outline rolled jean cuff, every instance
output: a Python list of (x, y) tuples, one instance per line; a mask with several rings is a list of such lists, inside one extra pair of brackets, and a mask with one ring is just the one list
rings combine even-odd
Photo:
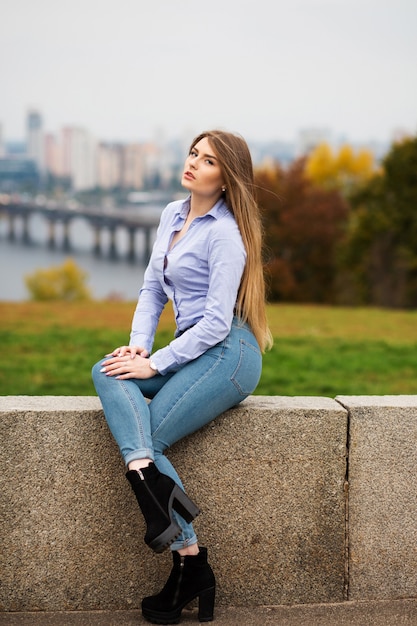
[(197, 536), (194, 534), (193, 536), (187, 539), (180, 539), (175, 541), (170, 545), (170, 549), (171, 551), (175, 551), (186, 548), (197, 543), (198, 541)]
[(152, 449), (141, 448), (135, 451), (130, 452), (124, 456), (124, 461), (127, 467), (130, 462), (135, 460), (148, 459), (154, 461), (154, 453)]

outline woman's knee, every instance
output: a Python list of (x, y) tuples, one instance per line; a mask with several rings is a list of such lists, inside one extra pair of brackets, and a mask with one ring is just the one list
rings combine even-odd
[(91, 372), (91, 374), (94, 384), (96, 384), (100, 380), (103, 375), (101, 371), (102, 367), (102, 361), (98, 361), (97, 363), (93, 365)]

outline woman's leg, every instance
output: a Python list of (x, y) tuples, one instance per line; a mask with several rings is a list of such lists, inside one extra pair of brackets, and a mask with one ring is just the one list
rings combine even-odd
[[(172, 464), (163, 454), (165, 449), (180, 439), (199, 429), (223, 412), (239, 403), (254, 390), (259, 380), (261, 369), (261, 353), (254, 337), (247, 327), (234, 323), (231, 331), (226, 339), (175, 373), (144, 380), (118, 380), (101, 373), (101, 361), (93, 367), (93, 380), (102, 403), (108, 424), (127, 465), (138, 459), (153, 459), (160, 472), (170, 477), (182, 488), (182, 483)], [(176, 520), (182, 530), (182, 534), (170, 548), (191, 553), (187, 548), (196, 544), (197, 540), (192, 525), (176, 514)], [(145, 398), (152, 398), (149, 405)]]
[[(156, 461), (165, 472), (174, 475), (175, 470), (163, 454), (164, 450), (175, 441), (199, 428), (225, 410), (236, 404), (253, 391), (259, 379), (261, 364), (260, 352), (253, 336), (246, 330), (233, 328), (227, 340), (180, 370), (153, 400), (150, 411)], [(181, 522), (182, 534), (171, 547), (173, 551), (173, 567), (167, 582), (159, 594), (145, 598), (142, 602), (142, 615), (151, 622), (172, 623), (179, 621), (184, 606), (197, 597), (199, 602), (199, 621), (204, 622), (213, 620), (215, 593), (215, 578), (207, 559), (207, 548), (198, 548), (197, 543), (192, 543), (193, 533), (191, 525), (186, 526)]]
[[(182, 368), (171, 377), (151, 401), (149, 406), (155, 463), (160, 471), (169, 476), (182, 487), (181, 480), (168, 458), (164, 455), (164, 451), (177, 441), (201, 428), (226, 410), (236, 405), (253, 392), (259, 381), (262, 363), (260, 350), (253, 335), (248, 328), (234, 323), (231, 332), (225, 340)], [(176, 519), (182, 530), (181, 536), (171, 545), (171, 550), (182, 550), (197, 543), (197, 538), (191, 525), (177, 515)]]
[(150, 417), (148, 405), (140, 390), (133, 380), (118, 380), (100, 371), (102, 366), (100, 361), (92, 368), (92, 376), (95, 387), (101, 401), (106, 419), (111, 432), (118, 445), (125, 462), (127, 466), (131, 460), (144, 458), (154, 459), (153, 445), (150, 428)]
[(198, 513), (198, 509), (181, 490), (172, 478), (160, 473), (152, 461), (154, 454), (150, 432), (150, 415), (148, 405), (139, 387), (137, 380), (126, 381), (107, 376), (101, 370), (101, 362), (93, 367), (93, 379), (102, 402), (107, 422), (127, 464), (130, 469), (126, 474), (146, 522), (145, 542), (156, 552), (160, 552), (170, 545), (181, 532), (181, 528), (175, 520), (172, 510), (174, 506), (184, 515), (189, 523)]
[(202, 548), (193, 556), (182, 556), (177, 552), (173, 552), (173, 566), (166, 584), (158, 594), (144, 598), (142, 602), (142, 613), (145, 618), (153, 623), (168, 624), (179, 623), (183, 608), (198, 596), (198, 618), (200, 622), (213, 621), (216, 584), (214, 573), (208, 562), (207, 548)]
[[(97, 393), (100, 398), (109, 428), (119, 448), (127, 466), (135, 460), (154, 460), (153, 442), (151, 434), (149, 405), (146, 398), (152, 398), (170, 377), (158, 377), (143, 381), (137, 379), (119, 380), (100, 371), (103, 363), (99, 361), (92, 369), (92, 377)], [(144, 394), (141, 389), (141, 385), (145, 387)]]

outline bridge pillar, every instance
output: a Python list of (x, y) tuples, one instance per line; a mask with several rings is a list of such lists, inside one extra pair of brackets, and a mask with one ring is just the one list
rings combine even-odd
[(94, 254), (97, 256), (101, 256), (101, 228), (97, 225), (96, 225), (92, 228), (94, 228)]
[(8, 239), (10, 241), (15, 241), (16, 239), (15, 223), (15, 219), (13, 215), (9, 213), (8, 216), (9, 220)]
[(31, 238), (30, 237), (29, 224), (29, 220), (27, 215), (23, 215), (25, 216), (22, 216), (23, 227), (22, 232), (22, 240), (25, 244), (30, 243)]
[(149, 227), (144, 227), (145, 242), (143, 259), (146, 263), (148, 261), (151, 255), (152, 242), (151, 239), (151, 230), (153, 230)]
[(48, 247), (51, 249), (55, 248), (56, 243), (55, 236), (55, 221), (53, 220), (48, 220)]
[(68, 221), (64, 221), (63, 224), (63, 249), (68, 252), (71, 248), (70, 235), (70, 227), (69, 229), (70, 222)]
[(130, 261), (134, 261), (135, 259), (135, 237), (136, 229), (132, 227), (128, 227), (129, 242), (128, 245), (128, 260)]
[(116, 231), (115, 227), (110, 227), (109, 231), (110, 233), (110, 241), (109, 256), (112, 260), (113, 259), (117, 258), (116, 236)]

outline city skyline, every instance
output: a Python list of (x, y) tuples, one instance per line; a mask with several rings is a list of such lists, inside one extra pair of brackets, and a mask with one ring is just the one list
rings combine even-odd
[[(25, 116), (21, 123), (22, 131), (18, 137), (9, 137), (5, 131), (5, 125), (0, 118), (0, 124), (1, 138), (4, 146), (16, 147), (19, 153), (27, 147), (28, 138), (27, 119), (32, 114), (40, 115), (42, 119), (42, 130), (46, 136), (58, 136), (68, 129), (89, 133), (97, 143), (116, 146), (121, 145), (141, 143), (152, 143), (162, 146), (167, 143), (183, 140), (185, 148), (191, 138), (198, 133), (190, 129), (169, 134), (161, 127), (156, 127), (143, 136), (132, 133), (122, 137), (98, 136), (87, 124), (75, 123), (67, 119), (51, 129), (46, 123), (43, 110), (35, 107), (26, 107)], [(313, 124), (295, 127), (292, 135), (279, 136), (270, 135), (266, 137), (248, 137), (248, 143), (257, 144), (280, 143), (295, 146), (301, 141), (304, 134), (319, 137), (323, 141), (335, 146), (341, 145), (345, 143), (354, 146), (369, 146), (376, 145), (388, 147), (397, 137), (413, 135), (417, 134), (417, 124), (415, 129), (402, 125), (398, 125), (388, 130), (386, 137), (351, 137), (340, 129), (327, 126), (319, 126)]]
[[(0, 127), (0, 188), (11, 189), (19, 184), (44, 184), (49, 177), (50, 181), (70, 181), (73, 192), (98, 187), (102, 189), (120, 188), (142, 189), (151, 183), (162, 185), (171, 184), (178, 173), (188, 146), (176, 139), (165, 144), (150, 141), (144, 142), (105, 142), (94, 136), (88, 129), (66, 124), (56, 133), (51, 133), (44, 125), (42, 113), (33, 109), (28, 111), (25, 124), (26, 132), (25, 142), (4, 144)], [(310, 128), (299, 132), (297, 140), (292, 142), (268, 141), (249, 144), (254, 165), (276, 161), (285, 166), (297, 158), (308, 154), (320, 144), (326, 143), (336, 151), (348, 142), (337, 142), (327, 129)], [(367, 145), (349, 144), (356, 151), (369, 151), (377, 161), (387, 152), (388, 144), (375, 142)]]
[(346, 137), (350, 142), (390, 141), (394, 132), (403, 131), (413, 134), (417, 131), (417, 82), (415, 78), (417, 55), (417, 3), (412, 0), (296, 0), (290, 3), (281, 1), (212, 0), (209, 5), (197, 5), (190, 0), (171, 0), (157, 7), (142, 0), (102, 0), (75, 0), (66, 6), (47, 0), (4, 0), (2, 8), (2, 25), (0, 43), (0, 85), (3, 91), (0, 112), (4, 141), (21, 140), (25, 137), (24, 121), (29, 108), (41, 111), (47, 131), (54, 133), (67, 124), (89, 129), (99, 140), (128, 142), (154, 140), (156, 136), (189, 139), (202, 129), (218, 127), (241, 133), (249, 141), (281, 140), (292, 141), (305, 128), (326, 129), (336, 137)]

